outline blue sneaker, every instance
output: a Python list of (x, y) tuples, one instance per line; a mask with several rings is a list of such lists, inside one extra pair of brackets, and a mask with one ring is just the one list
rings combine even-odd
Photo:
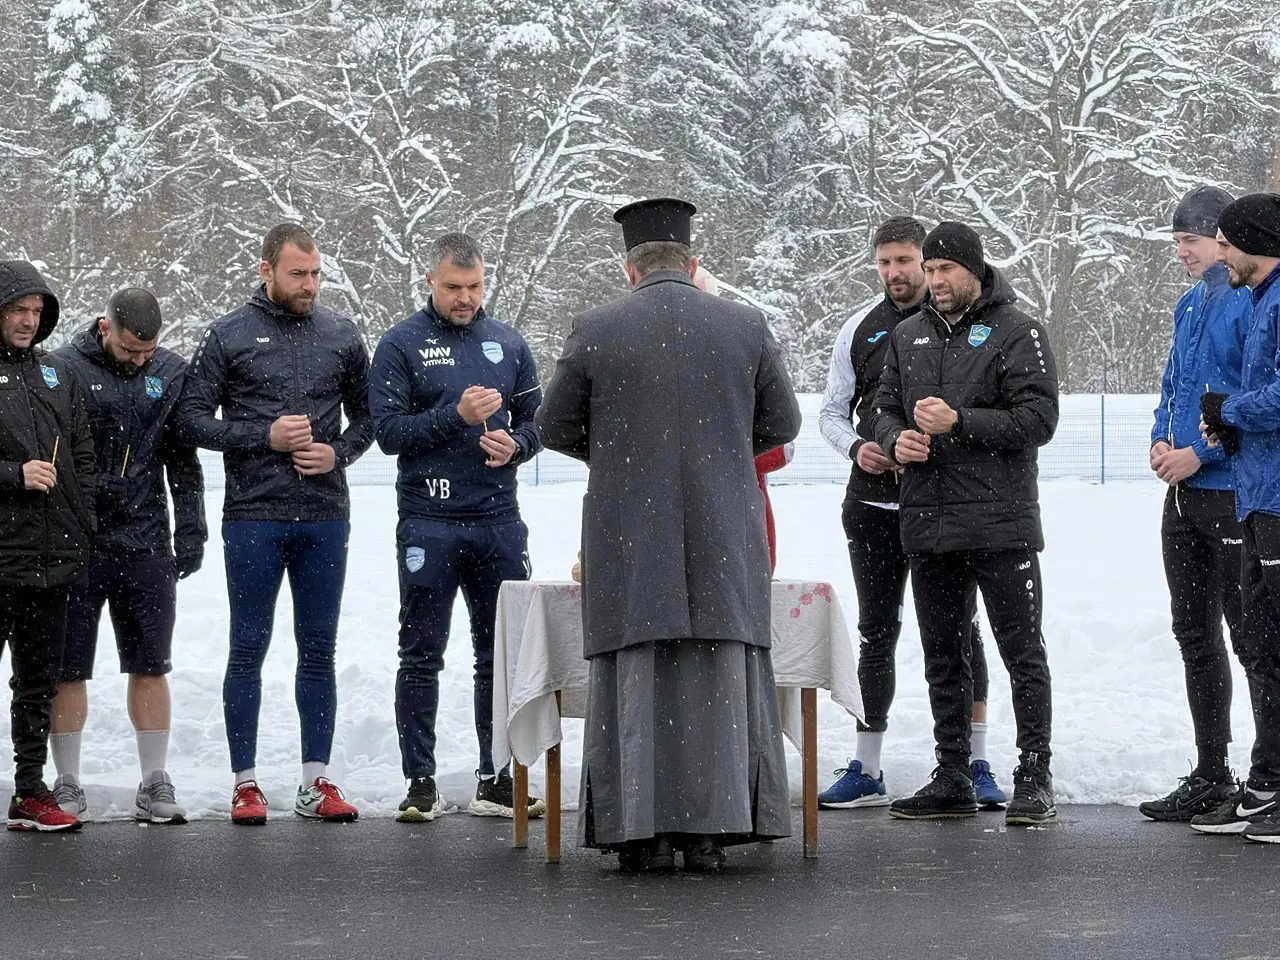
[(860, 761), (850, 759), (846, 768), (837, 769), (835, 773), (841, 775), (838, 780), (818, 796), (819, 807), (833, 809), (842, 809), (885, 806), (892, 802), (886, 793), (883, 777), (874, 778), (864, 773)]
[(1005, 794), (998, 786), (987, 760), (977, 760), (972, 762), (971, 767), (972, 778), (978, 804), (982, 808), (991, 810), (1002, 809), (1008, 800)]

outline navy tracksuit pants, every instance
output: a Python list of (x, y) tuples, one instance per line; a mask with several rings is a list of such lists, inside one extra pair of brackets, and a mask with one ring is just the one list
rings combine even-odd
[(528, 580), (527, 527), (518, 519), (497, 524), (477, 525), (404, 517), (397, 527), (397, 552), (401, 601), (399, 644), (400, 662), (396, 686), (396, 717), (405, 778), (435, 777), (435, 728), (439, 697), (438, 675), (443, 665), (454, 601), (460, 589), (469, 612), (474, 653), (474, 721), (479, 744), (479, 775), (493, 776), (492, 743), (493, 653), (498, 592), (503, 580)]

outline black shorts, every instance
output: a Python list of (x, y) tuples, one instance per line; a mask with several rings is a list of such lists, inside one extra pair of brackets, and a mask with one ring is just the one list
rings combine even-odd
[(91, 561), (87, 583), (72, 588), (68, 608), (67, 637), (60, 682), (77, 682), (92, 679), (99, 623), (103, 606), (107, 605), (115, 634), (122, 673), (149, 676), (161, 676), (171, 671), (171, 649), (175, 620), (177, 571), (174, 558), (164, 556), (141, 560), (120, 562), (98, 557)]

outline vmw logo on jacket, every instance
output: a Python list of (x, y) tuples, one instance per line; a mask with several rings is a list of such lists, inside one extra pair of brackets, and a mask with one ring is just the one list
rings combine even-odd
[(427, 367), (447, 365), (454, 366), (456, 362), (452, 355), (452, 347), (437, 347), (429, 346), (422, 348), (419, 352), (423, 359), (423, 365)]

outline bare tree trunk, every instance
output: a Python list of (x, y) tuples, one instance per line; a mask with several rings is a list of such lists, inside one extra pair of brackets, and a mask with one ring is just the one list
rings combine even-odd
[(1273, 154), (1268, 186), (1268, 190), (1272, 192), (1280, 192), (1280, 136), (1274, 141)]

